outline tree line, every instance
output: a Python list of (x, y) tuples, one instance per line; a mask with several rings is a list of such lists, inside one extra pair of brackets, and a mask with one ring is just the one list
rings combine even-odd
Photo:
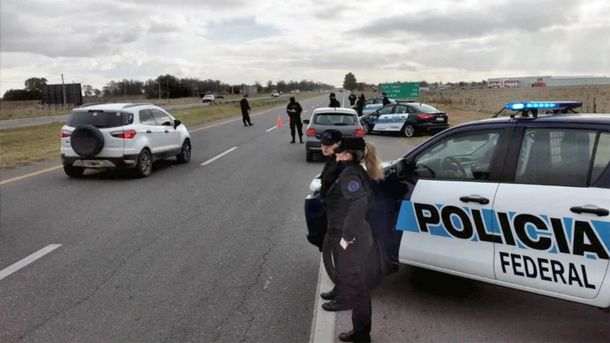
[[(209, 93), (218, 94), (231, 94), (236, 92), (236, 88), (245, 84), (237, 86), (230, 85), (219, 80), (190, 78), (179, 78), (169, 74), (165, 74), (145, 81), (124, 79), (116, 81), (109, 81), (100, 91), (87, 84), (82, 86), (83, 96), (139, 96), (143, 95), (147, 98), (165, 98), (198, 97)], [(286, 92), (298, 89), (302, 91), (316, 91), (334, 88), (330, 85), (309, 80), (293, 81), (286, 81), (282, 80), (275, 82), (270, 80), (264, 85), (257, 81), (254, 85), (258, 92), (268, 92), (277, 91)], [(2, 99), (6, 101), (11, 100), (41, 100), (43, 91), (47, 84), (47, 79), (34, 77), (26, 80), (24, 89), (11, 89), (5, 92)]]

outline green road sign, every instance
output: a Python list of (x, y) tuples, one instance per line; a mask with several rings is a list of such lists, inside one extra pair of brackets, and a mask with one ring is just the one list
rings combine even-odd
[(406, 82), (404, 83), (386, 83), (380, 85), (380, 91), (388, 96), (388, 98), (399, 99), (415, 99), (419, 97), (420, 93), (419, 82)]

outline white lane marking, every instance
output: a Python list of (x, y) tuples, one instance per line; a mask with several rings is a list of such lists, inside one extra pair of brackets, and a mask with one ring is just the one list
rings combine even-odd
[(0, 271), (0, 280), (1, 280), (10, 275), (21, 269), (40, 258), (58, 248), (62, 246), (61, 244), (51, 244), (30, 255), (23, 259)]
[(202, 163), (201, 162), (201, 166), (205, 166), (228, 154), (237, 149), (239, 147), (235, 146), (226, 151), (206, 161)]
[(334, 285), (326, 274), (323, 262), (321, 258), (316, 292), (310, 338), (309, 343), (326, 342), (335, 342), (335, 326), (336, 316), (335, 312), (330, 312), (326, 311), (321, 308), (321, 299), (319, 295), (322, 290), (329, 291)]
[(276, 126), (274, 126), (266, 130), (266, 132), (269, 132), (277, 128), (278, 128), (277, 124)]

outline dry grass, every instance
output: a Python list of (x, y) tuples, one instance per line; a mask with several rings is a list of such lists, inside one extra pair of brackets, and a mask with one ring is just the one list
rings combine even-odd
[(14, 129), (0, 130), (0, 169), (12, 168), (26, 165), (51, 158), (55, 158), (59, 157), (59, 146), (60, 142), (59, 133), (63, 124), (59, 123), (43, 125), (21, 128)]

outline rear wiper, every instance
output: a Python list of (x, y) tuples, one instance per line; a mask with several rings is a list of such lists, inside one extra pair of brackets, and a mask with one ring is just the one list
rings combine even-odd
[(353, 125), (355, 124), (341, 123), (335, 123), (334, 126), (344, 126)]

